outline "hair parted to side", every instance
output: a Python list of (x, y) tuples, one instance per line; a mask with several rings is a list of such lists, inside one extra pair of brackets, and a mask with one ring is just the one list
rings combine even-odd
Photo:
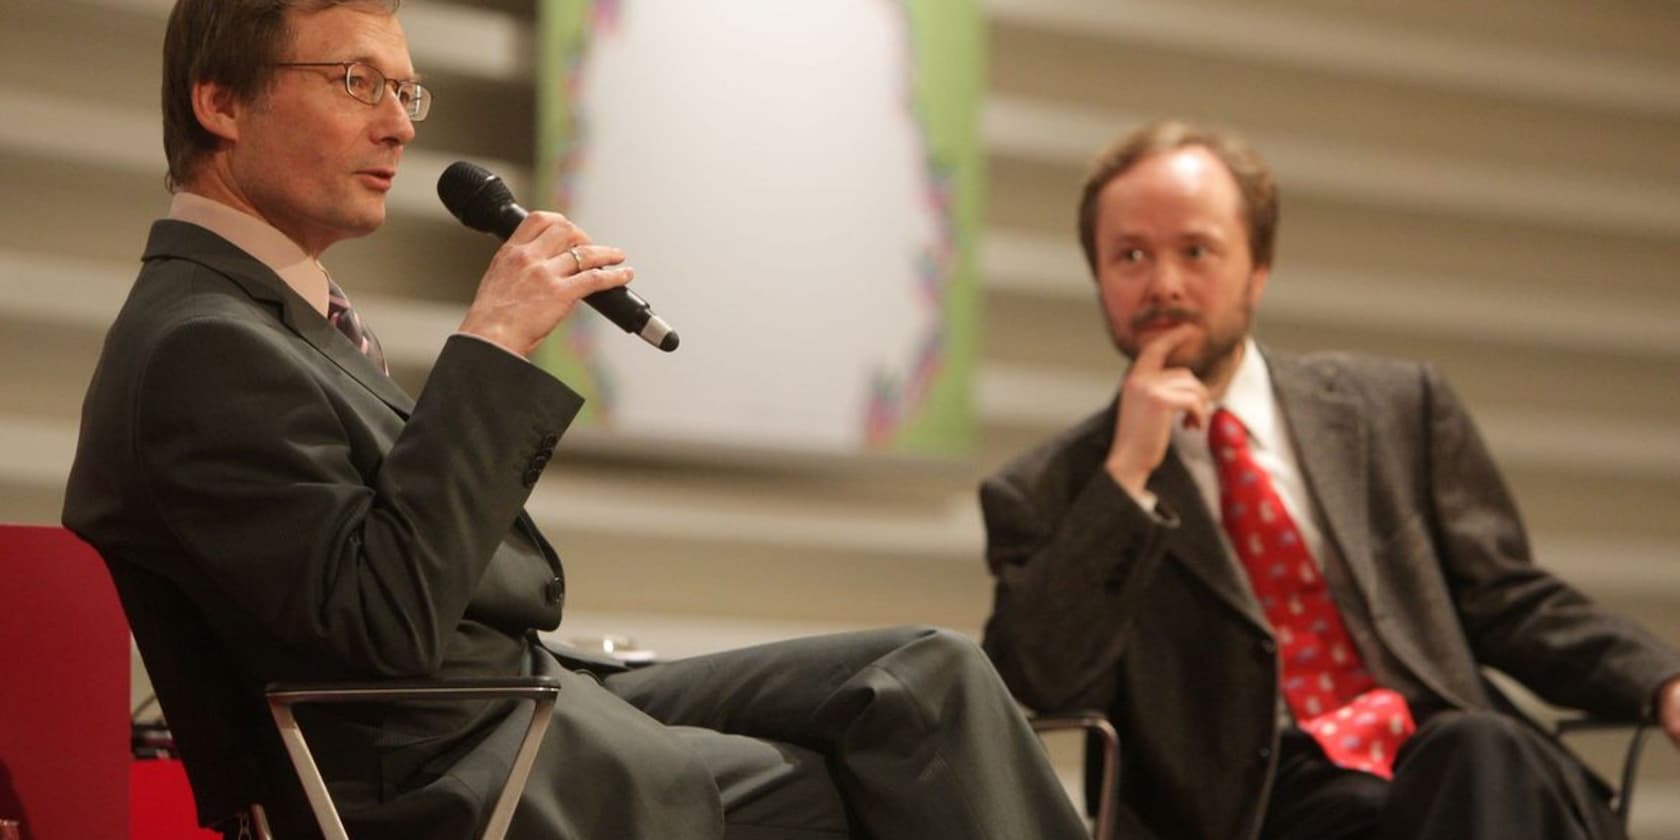
[(1204, 147), (1223, 163), (1236, 182), (1242, 200), (1251, 257), (1255, 267), (1270, 267), (1274, 258), (1279, 212), (1278, 188), (1271, 168), (1243, 138), (1233, 133), (1167, 118), (1149, 123), (1119, 138), (1094, 159), (1084, 184), (1078, 209), (1078, 234), (1087, 262), (1094, 276), (1097, 272), (1096, 231), (1099, 195), (1110, 182), (1154, 154), (1190, 147)]
[(163, 138), (168, 167), (166, 186), (174, 193), (187, 181), (203, 156), (216, 148), (218, 140), (199, 123), (193, 110), (192, 89), (196, 83), (213, 82), (225, 87), (243, 102), (255, 101), (265, 94), (274, 77), (276, 63), (283, 60), (294, 35), (287, 24), (289, 12), (309, 13), (341, 5), (358, 5), (395, 14), (402, 0), (178, 0), (169, 17), (164, 40), (162, 86)]

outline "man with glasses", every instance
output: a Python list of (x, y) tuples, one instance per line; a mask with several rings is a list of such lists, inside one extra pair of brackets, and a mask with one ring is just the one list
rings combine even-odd
[[(377, 230), (404, 151), (432, 100), (413, 69), (394, 2), (179, 0), (165, 34), (164, 125), (173, 204), (152, 230), (140, 276), (110, 332), (88, 395), (63, 520), (125, 574), (138, 569), (175, 589), (197, 616), (130, 616), (137, 622), (196, 621), (236, 658), (253, 695), (268, 681), (546, 674), (564, 685), (510, 835), (522, 838), (903, 838), (1076, 838), (1083, 829), (1032, 734), (977, 646), (944, 632), (910, 628), (796, 641), (624, 671), (575, 672), (535, 644), (535, 631), (557, 626), (566, 589), (558, 557), (521, 508), (582, 399), (525, 358), (588, 294), (629, 282), (625, 256), (554, 213), (534, 212), (492, 258), (458, 332), (444, 344), (422, 392), (413, 400), (386, 376), (378, 344), (317, 258), (333, 243)], [(504, 704), (410, 704), (315, 706), (303, 722), (353, 837), (470, 837), (488, 814), (490, 792), (513, 758)], [(234, 835), (245, 802), (228, 803), (198, 790), (201, 820)], [(199, 755), (196, 780), (243, 770), (244, 755)], [(281, 837), (314, 833), (297, 811), (268, 808)], [(273, 738), (260, 722), (240, 733), (248, 744)], [(267, 767), (270, 784), (292, 784)]]

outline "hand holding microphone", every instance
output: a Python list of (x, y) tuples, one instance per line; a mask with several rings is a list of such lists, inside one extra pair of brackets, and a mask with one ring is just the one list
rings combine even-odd
[(567, 315), (580, 298), (623, 329), (668, 352), (678, 347), (678, 334), (642, 298), (624, 287), (634, 272), (621, 264), (625, 255), (617, 248), (592, 244), (584, 232), (558, 213), (531, 213), (516, 203), (504, 181), (484, 168), (462, 160), (451, 165), (438, 180), (438, 194), (447, 208), (467, 226), (496, 236), (508, 243), (493, 259), (461, 331), (482, 336), (526, 355)]

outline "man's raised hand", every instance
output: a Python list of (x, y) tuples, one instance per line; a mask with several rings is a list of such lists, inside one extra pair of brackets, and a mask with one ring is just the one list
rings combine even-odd
[(588, 235), (560, 213), (541, 211), (531, 213), (493, 256), (459, 331), (482, 337), (520, 355), (529, 356), (541, 342), (589, 294), (628, 283), (635, 272), (622, 264), (626, 254), (618, 248), (592, 244)]
[(1135, 498), (1147, 498), (1145, 485), (1149, 476), (1164, 458), (1170, 439), (1172, 421), (1182, 411), (1197, 427), (1205, 427), (1210, 411), (1210, 395), (1205, 385), (1187, 368), (1165, 366), (1172, 352), (1191, 338), (1196, 328), (1190, 324), (1182, 324), (1150, 340), (1139, 352), (1123, 383), (1114, 434), (1105, 467), (1117, 483)]

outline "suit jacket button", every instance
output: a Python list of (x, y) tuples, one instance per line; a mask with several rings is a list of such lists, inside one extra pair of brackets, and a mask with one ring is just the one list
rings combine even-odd
[(1259, 647), (1262, 652), (1267, 655), (1273, 655), (1276, 651), (1276, 645), (1274, 641), (1268, 638), (1260, 641)]
[(545, 585), (544, 594), (548, 603), (557, 605), (562, 604), (564, 600), (565, 590), (564, 581), (558, 577), (554, 577)]
[(542, 475), (542, 471), (540, 467), (533, 466), (526, 471), (523, 476), (523, 483), (525, 487), (530, 488), (535, 485)]
[(560, 440), (560, 435), (553, 433), (549, 433), (543, 437), (539, 445), (543, 449), (551, 451), (556, 447)]

